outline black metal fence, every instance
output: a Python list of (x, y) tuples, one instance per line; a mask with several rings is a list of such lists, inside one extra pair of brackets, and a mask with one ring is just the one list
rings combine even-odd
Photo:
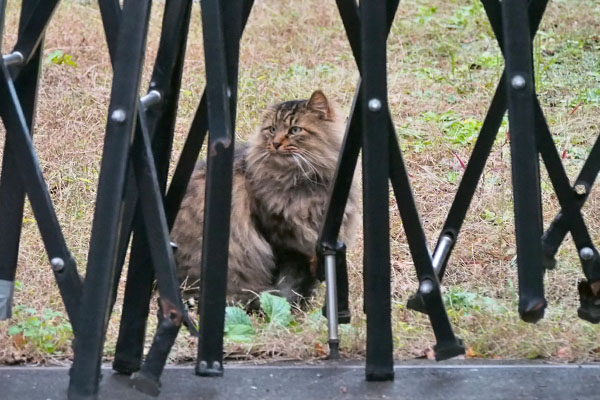
[[(100, 0), (99, 4), (114, 74), (85, 280), (81, 278), (66, 244), (32, 144), (33, 121), (44, 32), (59, 0), (23, 0), (18, 39), (12, 52), (3, 52), (0, 76), (0, 114), (7, 132), (0, 183), (0, 320), (10, 317), (25, 194), (29, 199), (75, 335), (69, 394), (70, 399), (92, 399), (97, 394), (105, 335), (129, 242), (133, 235), (122, 317), (113, 368), (120, 373), (132, 374), (132, 385), (148, 394), (159, 394), (159, 378), (182, 323), (199, 339), (196, 373), (204, 377), (223, 374), (222, 352), (238, 66), (239, 43), (253, 0), (201, 0), (207, 83), (169, 188), (167, 176), (192, 4), (191, 0), (166, 0), (159, 48), (148, 93), (139, 99), (138, 95), (152, 1)], [(519, 313), (525, 321), (535, 322), (543, 317), (545, 305), (543, 277), (567, 232), (572, 233), (586, 279), (580, 283), (580, 317), (597, 324), (600, 320), (600, 259), (580, 212), (600, 168), (600, 145), (596, 142), (574, 186), (570, 185), (536, 96), (531, 45), (548, 0), (481, 0), (507, 63), (434, 251), (430, 252), (418, 214), (387, 103), (386, 66), (386, 42), (399, 0), (375, 1), (336, 0), (361, 78), (357, 87), (322, 232), (316, 248), (321, 260), (321, 275), (326, 278), (331, 357), (337, 356), (337, 323), (349, 321), (345, 248), (337, 239), (359, 152), (363, 161), (365, 311), (367, 316), (366, 380), (393, 380), (393, 350), (391, 326), (389, 221), (389, 182), (392, 184), (419, 280), (418, 292), (409, 300), (409, 307), (428, 314), (436, 337), (435, 356), (439, 361), (465, 353), (462, 341), (453, 334), (439, 287), (468, 208), (506, 110), (509, 116), (519, 281)], [(169, 234), (210, 125), (199, 325), (191, 321), (181, 300)], [(544, 161), (562, 210), (545, 233), (542, 224), (538, 152)], [(154, 279), (160, 295), (160, 321), (149, 353), (143, 358), (144, 337)], [(3, 25), (5, 1), (0, 1), (0, 25)]]

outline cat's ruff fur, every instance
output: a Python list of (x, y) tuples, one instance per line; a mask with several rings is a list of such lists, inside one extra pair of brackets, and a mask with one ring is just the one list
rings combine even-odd
[[(292, 301), (310, 295), (317, 281), (311, 270), (311, 262), (315, 255), (315, 248), (325, 211), (343, 137), (344, 119), (321, 91), (315, 91), (309, 100), (288, 101), (269, 107), (264, 111), (259, 129), (252, 135), (248, 143), (238, 146), (235, 153), (234, 165), (227, 291), (229, 300), (251, 303), (262, 291), (271, 291)], [(200, 274), (206, 164), (201, 160), (193, 174), (172, 232), (173, 241), (177, 244), (176, 259), (179, 278), (196, 287)], [(347, 205), (340, 239), (347, 243), (355, 231), (358, 220), (357, 192), (353, 186)]]

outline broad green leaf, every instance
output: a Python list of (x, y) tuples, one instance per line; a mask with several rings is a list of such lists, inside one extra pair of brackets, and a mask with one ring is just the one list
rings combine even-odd
[(322, 323), (326, 321), (326, 319), (323, 315), (323, 313), (321, 309), (318, 309), (311, 311), (308, 316), (308, 320), (313, 324), (318, 324)]
[(290, 305), (287, 300), (281, 297), (273, 295), (267, 292), (263, 292), (260, 297), (260, 305), (267, 318), (267, 322), (283, 326), (288, 326), (292, 320), (291, 310)]
[(226, 326), (225, 330), (225, 334), (228, 340), (236, 342), (251, 342), (254, 336), (254, 331), (252, 326), (243, 324), (231, 324)]
[(19, 326), (17, 325), (13, 325), (15, 326), (11, 326), (8, 330), (8, 334), (12, 336), (16, 335), (22, 332), (22, 328)]
[(226, 322), (225, 320), (226, 325), (246, 325), (250, 326), (251, 322), (249, 317), (244, 310), (238, 307), (226, 307)]

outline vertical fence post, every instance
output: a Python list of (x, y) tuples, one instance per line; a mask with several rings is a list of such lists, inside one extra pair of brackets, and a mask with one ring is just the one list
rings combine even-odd
[(241, 35), (243, 1), (201, 0), (207, 84), (206, 89), (208, 104), (209, 136), (203, 235), (201, 286), (199, 305), (200, 332), (196, 373), (202, 376), (219, 376), (223, 374), (222, 357), (225, 303), (229, 241), (234, 142), (235, 100), (237, 93), (237, 71), (239, 39)]
[[(25, 198), (25, 191), (20, 181), (18, 171), (18, 162), (12, 151), (12, 138), (6, 134), (0, 179), (0, 223), (0, 320), (10, 318), (11, 314), (12, 299), (16, 272)], [(15, 83), (15, 88), (20, 99), (29, 132), (33, 135), (33, 130), (39, 73), (41, 68), (40, 57), (42, 46), (40, 45), (30, 62), (24, 66), (18, 79)], [(33, 12), (37, 3), (37, 0), (23, 0), (21, 8), (20, 25), (21, 34), (27, 20)], [(0, 34), (3, 34), (6, 1), (1, 1), (1, 11)]]
[(511, 154), (515, 220), (515, 230), (517, 245), (517, 259), (519, 274), (519, 313), (524, 320), (534, 322), (543, 317), (546, 302), (544, 298), (542, 254), (541, 246), (542, 224), (539, 166), (539, 160), (535, 134), (534, 111), (534, 84), (532, 52), (527, 2), (520, 0), (503, 0), (502, 5), (503, 32), (507, 75), (507, 84)]
[(386, 380), (393, 379), (393, 349), (391, 323), (391, 289), (389, 229), (389, 171), (388, 122), (386, 54), (386, 1), (369, 1), (361, 5), (361, 57), (363, 93), (362, 102), (363, 183), (364, 219), (364, 272), (367, 324), (367, 357), (366, 376), (367, 380)]
[(110, 300), (112, 296), (114, 274), (116, 269), (118, 234), (122, 221), (123, 199), (129, 152), (133, 137), (139, 100), (138, 93), (144, 57), (151, 1), (126, 1), (123, 10), (123, 18), (119, 31), (111, 98), (108, 117), (96, 206), (91, 236), (87, 270), (81, 302), (79, 318), (83, 329), (76, 337), (74, 358), (69, 389), (69, 399), (91, 399), (97, 396), (103, 347), (110, 310)]
[[(140, 110), (139, 113), (146, 113), (150, 138), (153, 142), (153, 148), (160, 188), (163, 195), (167, 179), (167, 169), (170, 158), (172, 142), (186, 43), (192, 4), (191, 0), (178, 0), (165, 3), (165, 13), (163, 18), (161, 38), (149, 90), (161, 93), (161, 107)], [(113, 369), (119, 372), (129, 374), (139, 370), (143, 354), (146, 325), (149, 312), (151, 294), (154, 276), (149, 248), (141, 215), (136, 215), (135, 231), (133, 240), (121, 321), (113, 365)]]

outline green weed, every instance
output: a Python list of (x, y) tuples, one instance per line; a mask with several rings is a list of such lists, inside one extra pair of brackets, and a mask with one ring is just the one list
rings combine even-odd
[(451, 110), (450, 110), (440, 114), (431, 111), (421, 114), (424, 121), (442, 125), (441, 126), (445, 140), (453, 144), (458, 144), (463, 146), (473, 144), (477, 138), (483, 122), (471, 118), (461, 119), (460, 115)]
[(78, 65), (74, 60), (72, 56), (63, 52), (62, 50), (54, 50), (48, 54), (44, 61), (44, 65), (45, 64), (66, 65), (67, 66), (77, 67)]
[[(269, 328), (276, 328), (287, 327), (297, 325), (291, 312), (291, 306), (285, 298), (273, 295), (267, 292), (260, 294), (260, 308), (264, 316), (263, 320), (257, 323), (258, 330), (263, 330)], [(252, 325), (252, 321), (245, 310), (239, 307), (226, 307), (225, 327), (224, 332), (227, 339), (234, 342), (251, 342), (257, 333)]]
[(15, 343), (31, 344), (40, 351), (47, 354), (57, 355), (62, 354), (61, 350), (72, 337), (72, 328), (66, 315), (61, 312), (46, 308), (42, 310), (41, 314), (34, 308), (29, 308), (23, 305), (18, 305), (14, 307), (14, 316), (15, 320), (20, 321), (8, 328), (8, 334), (14, 337)]

